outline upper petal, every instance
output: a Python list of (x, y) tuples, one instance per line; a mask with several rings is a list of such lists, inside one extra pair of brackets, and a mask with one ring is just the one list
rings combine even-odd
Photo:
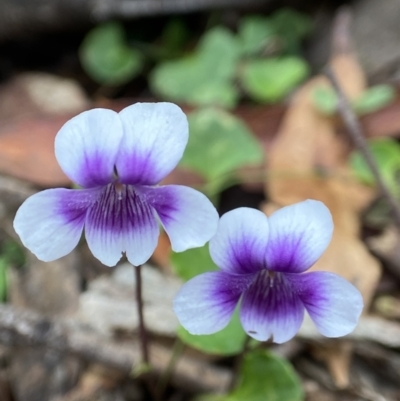
[(20, 237), (23, 244), (40, 259), (47, 262), (57, 259), (70, 253), (77, 245), (82, 233), (86, 212), (92, 203), (96, 201), (99, 191), (93, 190), (50, 189), (38, 193), (28, 198), (21, 206), (18, 210), (14, 222), (14, 229)]
[(291, 289), (282, 273), (277, 273), (273, 276), (266, 270), (257, 274), (257, 278), (248, 289), (244, 292), (241, 305), (240, 316), (242, 324), (248, 335), (260, 341), (265, 341), (271, 338), (274, 343), (282, 343), (288, 341), (295, 336), (299, 329), (303, 320), (304, 314), (304, 307), (300, 299)]
[(116, 165), (121, 182), (128, 184), (138, 184), (153, 185), (158, 183), (175, 168), (182, 156), (188, 140), (188, 124), (186, 116), (179, 107), (171, 103), (137, 103), (122, 110), (119, 115), (123, 125), (124, 134)]
[(221, 217), (216, 235), (210, 240), (210, 254), (215, 263), (223, 270), (229, 272), (237, 274), (242, 274), (253, 273), (265, 268), (265, 252), (267, 248), (269, 233), (269, 227), (267, 218), (265, 214), (255, 209), (247, 208), (242, 207), (228, 212)]
[(268, 269), (283, 272), (303, 272), (312, 266), (320, 257), (326, 249), (330, 242), (333, 231), (333, 223), (331, 214), (328, 208), (321, 202), (313, 200), (308, 200), (279, 209), (269, 217), (270, 232), (269, 241), (266, 254), (266, 258)]
[(204, 194), (189, 187), (176, 185), (167, 185), (169, 186), (149, 187), (136, 187), (137, 191), (156, 211), (165, 230), (170, 238), (172, 249), (177, 252), (181, 252), (190, 248), (199, 247), (203, 246), (216, 233), (219, 217), (217, 211), (210, 201)]
[(303, 274), (294, 274), (286, 275), (292, 284), (293, 289), (297, 292), (319, 332), (325, 336), (330, 337), (338, 337), (346, 335), (353, 331), (357, 324), (363, 308), (363, 301), (362, 296), (358, 289), (343, 278), (335, 274), (328, 272), (315, 271)]
[(255, 275), (246, 275), (237, 276), (222, 272), (208, 272), (200, 275), (190, 280), (182, 286), (174, 300), (173, 307), (176, 314), (182, 326), (192, 334), (211, 334), (219, 331), (228, 325), (232, 315), (242, 293), (251, 283)]
[(97, 202), (88, 210), (85, 223), (85, 234), (88, 245), (94, 256), (107, 266), (114, 266), (120, 259), (124, 251), (129, 261), (136, 266), (143, 264), (149, 259), (156, 248), (159, 234), (159, 229), (157, 221), (151, 206), (146, 203), (128, 186), (122, 186), (118, 188), (111, 184), (104, 188)]
[(122, 125), (117, 113), (111, 110), (103, 109), (93, 109), (82, 113), (65, 123), (58, 133), (55, 139), (55, 155), (62, 169), (69, 178), (81, 186), (88, 188), (107, 184), (111, 182), (113, 177), (115, 162), (123, 135)]

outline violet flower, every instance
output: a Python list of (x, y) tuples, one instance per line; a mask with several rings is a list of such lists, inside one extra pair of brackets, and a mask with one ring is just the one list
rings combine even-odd
[(216, 235), (210, 240), (210, 254), (215, 263), (220, 267), (221, 271), (204, 273), (185, 283), (174, 300), (174, 309), (183, 327), (193, 334), (211, 334), (221, 330), (228, 324), (236, 306), (240, 301), (240, 318), (244, 329), (251, 337), (264, 342), (270, 338), (276, 343), (283, 343), (294, 337), (302, 323), (306, 309), (320, 333), (328, 337), (338, 337), (350, 333), (355, 327), (363, 307), (363, 301), (360, 292), (351, 284), (336, 274), (319, 271), (305, 273), (321, 256), (330, 242), (333, 230), (333, 224), (331, 214), (325, 205), (318, 201), (308, 200), (278, 210), (268, 218), (261, 212), (254, 209), (240, 208), (222, 215)]
[(67, 122), (58, 133), (55, 140), (55, 153), (60, 166), (68, 177), (84, 189), (49, 189), (36, 194), (26, 200), (15, 215), (14, 227), (24, 245), (43, 261), (51, 261), (66, 255), (74, 249), (80, 239), (84, 226), (87, 243), (93, 255), (106, 265), (113, 267), (120, 259), (124, 251), (132, 265), (141, 265), (149, 259), (157, 245), (159, 233), (158, 219), (171, 240), (172, 249), (179, 252), (189, 248), (202, 246), (215, 234), (218, 222), (218, 215), (212, 204), (203, 194), (189, 187), (175, 185), (155, 186), (175, 168), (182, 156), (188, 140), (188, 125), (186, 116), (177, 105), (169, 103), (137, 103), (117, 113), (106, 109), (95, 109), (81, 113)]

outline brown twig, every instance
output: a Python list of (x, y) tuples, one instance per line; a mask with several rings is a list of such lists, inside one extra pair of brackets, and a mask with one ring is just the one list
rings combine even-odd
[(325, 74), (332, 85), (338, 97), (338, 110), (341, 117), (354, 144), (359, 150), (363, 156), (375, 179), (382, 195), (386, 198), (392, 210), (395, 223), (400, 231), (400, 206), (386, 185), (381, 174), (374, 158), (368, 147), (364, 134), (356, 116), (352, 109), (350, 104), (332, 68), (328, 66), (325, 70)]

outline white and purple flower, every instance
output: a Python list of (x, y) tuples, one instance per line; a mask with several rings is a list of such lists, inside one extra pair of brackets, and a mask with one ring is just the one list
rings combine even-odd
[(220, 271), (201, 274), (184, 284), (174, 300), (174, 309), (182, 325), (192, 334), (211, 334), (221, 330), (228, 324), (237, 305), (240, 301), (240, 317), (244, 330), (252, 337), (260, 341), (265, 341), (271, 338), (276, 343), (283, 343), (294, 337), (302, 323), (306, 309), (320, 333), (328, 337), (338, 337), (350, 333), (355, 327), (363, 308), (363, 301), (360, 292), (351, 284), (341, 277), (333, 273), (318, 271), (305, 273), (321, 256), (330, 242), (333, 230), (332, 217), (327, 207), (319, 201), (308, 200), (278, 210), (268, 218), (261, 212), (254, 209), (240, 208), (222, 215), (216, 235), (210, 240), (210, 254), (215, 263), (220, 267)]
[(218, 215), (213, 205), (203, 194), (189, 187), (175, 185), (155, 186), (175, 168), (182, 156), (188, 140), (188, 125), (186, 116), (178, 106), (170, 103), (137, 103), (117, 113), (106, 109), (95, 109), (81, 113), (67, 122), (58, 133), (55, 140), (55, 153), (60, 166), (68, 177), (84, 189), (50, 189), (37, 193), (26, 200), (15, 215), (14, 227), (24, 245), (43, 261), (55, 260), (71, 252), (79, 242), (84, 226), (87, 243), (93, 255), (106, 265), (113, 267), (120, 259), (124, 251), (132, 265), (140, 265), (149, 259), (157, 245), (159, 233), (159, 220), (170, 238), (172, 249), (179, 252), (190, 248), (202, 246), (216, 233), (218, 222)]

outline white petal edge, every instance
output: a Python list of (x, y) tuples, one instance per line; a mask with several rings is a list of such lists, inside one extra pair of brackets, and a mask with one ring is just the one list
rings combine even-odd
[(217, 211), (209, 199), (202, 193), (192, 188), (178, 185), (166, 185), (168, 186), (150, 187), (137, 187), (137, 192), (155, 209), (163, 227), (170, 238), (172, 249), (176, 252), (181, 252), (191, 248), (200, 247), (204, 245), (216, 233), (219, 217)]
[(322, 202), (314, 200), (308, 200), (279, 209), (269, 217), (270, 234), (266, 254), (267, 267), (272, 270), (294, 273), (300, 273), (310, 268), (321, 256), (328, 246), (331, 240), (334, 226), (331, 214), (329, 210)]
[(190, 333), (196, 335), (203, 335), (216, 333), (224, 328), (228, 325), (241, 294), (251, 281), (253, 277), (247, 277), (243, 279), (221, 272), (209, 272), (200, 275), (190, 280), (183, 285), (175, 297), (173, 304), (174, 311), (183, 327)]
[(162, 102), (160, 103), (137, 103), (122, 110), (119, 115), (123, 125), (124, 134), (116, 165), (121, 182), (128, 184), (136, 184), (153, 185), (158, 183), (176, 167), (182, 156), (188, 140), (188, 126), (187, 117), (177, 105), (170, 103)]
[(318, 330), (323, 336), (334, 338), (344, 336), (350, 333), (355, 329), (363, 309), (363, 299), (359, 290), (345, 279), (333, 273), (316, 271), (310, 273), (289, 275), (293, 285), (297, 290), (300, 297), (306, 309)]
[(98, 108), (83, 112), (65, 123), (58, 133), (55, 139), (55, 154), (59, 164), (66, 175), (74, 182), (83, 187), (88, 188), (107, 184), (112, 181), (116, 159), (120, 148), (120, 144), (123, 137), (122, 125), (118, 113), (111, 110)]
[(268, 220), (265, 214), (258, 210), (250, 208), (241, 207), (226, 213), (220, 219), (216, 235), (210, 241), (210, 254), (214, 262), (223, 270), (232, 273), (240, 274), (252, 273), (256, 272), (265, 267), (265, 253), (268, 245), (269, 231), (269, 227)]
[(14, 221), (14, 229), (19, 236), (24, 246), (37, 256), (38, 259), (47, 262), (53, 261), (66, 255), (74, 249), (78, 243), (82, 233), (87, 204), (86, 201), (80, 202), (82, 209), (70, 214), (68, 211), (67, 199), (72, 198), (72, 205), (74, 198), (80, 198), (83, 191), (63, 189), (50, 189), (38, 193), (28, 198), (17, 211)]

